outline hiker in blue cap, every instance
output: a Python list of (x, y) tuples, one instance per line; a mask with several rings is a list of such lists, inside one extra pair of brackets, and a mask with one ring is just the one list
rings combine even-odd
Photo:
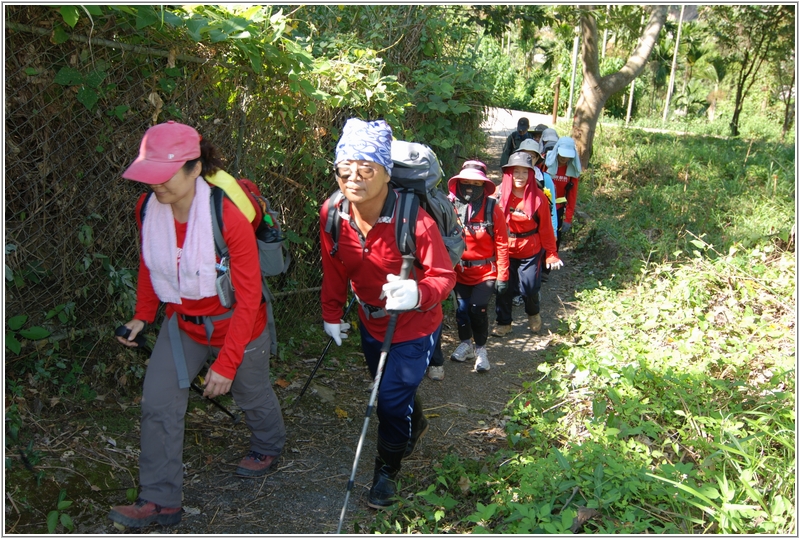
[(533, 135), (528, 130), (530, 126), (528, 118), (524, 117), (519, 119), (516, 130), (507, 137), (500, 159), (500, 168), (504, 167), (507, 163), (511, 155), (517, 151), (521, 142), (527, 139), (532, 139)]

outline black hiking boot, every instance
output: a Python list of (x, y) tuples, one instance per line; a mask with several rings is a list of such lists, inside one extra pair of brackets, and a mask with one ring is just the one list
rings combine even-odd
[(369, 493), (368, 506), (377, 509), (385, 508), (394, 504), (397, 491), (396, 478), (401, 468), (401, 462), (408, 444), (399, 444), (393, 445), (386, 442), (379, 435), (378, 442), (378, 455), (375, 460), (375, 467), (372, 486)]

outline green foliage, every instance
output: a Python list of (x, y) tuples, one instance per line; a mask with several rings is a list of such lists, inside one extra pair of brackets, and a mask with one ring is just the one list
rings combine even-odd
[(72, 519), (65, 511), (74, 503), (66, 499), (67, 493), (65, 489), (60, 490), (57, 502), (56, 509), (50, 511), (46, 517), (48, 533), (54, 534), (59, 524), (59, 523), (67, 530), (71, 532), (74, 531), (74, 525)]
[(40, 326), (34, 326), (27, 328), (23, 327), (28, 319), (28, 315), (22, 315), (12, 316), (8, 319), (5, 337), (7, 349), (19, 355), (21, 348), (20, 338), (35, 341), (41, 340), (46, 338), (50, 335), (50, 331)]
[(444, 171), (456, 170), (467, 157), (475, 155), (483, 147), (485, 139), (479, 127), (483, 118), (483, 103), (488, 95), (488, 89), (474, 82), (476, 74), (472, 68), (466, 65), (443, 65), (433, 61), (423, 61), (418, 69), (411, 74), (414, 84), (411, 100), (415, 107), (414, 113), (408, 113), (418, 126), (412, 139), (428, 144), (435, 151)]

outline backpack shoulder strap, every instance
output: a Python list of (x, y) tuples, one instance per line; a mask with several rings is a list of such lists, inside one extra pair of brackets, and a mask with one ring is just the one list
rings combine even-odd
[(486, 228), (492, 238), (494, 238), (494, 225), (493, 214), (497, 199), (490, 197), (486, 197), (485, 201), (484, 216), (484, 221), (486, 224)]
[(419, 197), (412, 192), (402, 190), (398, 192), (398, 197), (395, 216), (395, 229), (397, 245), (402, 256), (415, 255), (416, 250), (415, 235), (416, 224), (420, 202)]
[(140, 210), (140, 221), (143, 225), (146, 212), (147, 205), (149, 201), (151, 196), (153, 195), (153, 191), (151, 190), (146, 193), (146, 194), (141, 207)]
[(223, 221), (222, 208), (222, 201), (225, 194), (224, 190), (216, 186), (211, 185), (211, 203), (212, 225), (216, 253), (221, 258), (227, 258), (229, 254), (228, 248), (222, 234), (222, 225)]
[(326, 200), (327, 210), (327, 216), (324, 231), (332, 237), (333, 245), (330, 255), (333, 256), (338, 250), (338, 241), (342, 224), (342, 213), (349, 216), (349, 201), (346, 199), (341, 191), (338, 191), (331, 196)]

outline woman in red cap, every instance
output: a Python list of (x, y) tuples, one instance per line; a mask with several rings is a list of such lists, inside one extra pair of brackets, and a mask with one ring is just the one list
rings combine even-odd
[[(541, 287), (541, 256), (546, 256), (546, 267), (557, 270), (564, 265), (559, 258), (547, 198), (539, 188), (536, 180), (531, 156), (524, 152), (513, 153), (504, 168), (499, 201), (508, 228), (509, 244), (510, 289), (521, 291), (531, 331), (537, 333), (541, 328), (539, 292)], [(504, 337), (511, 331), (512, 313), (512, 298), (510, 293), (498, 293), (496, 301), (496, 326), (493, 334)]]
[(466, 161), (458, 175), (449, 179), (448, 188), (466, 233), (466, 248), (459, 264), (455, 267), (456, 275), (455, 291), (458, 305), (456, 315), (460, 343), (451, 356), (451, 360), (459, 362), (475, 358), (474, 370), (480, 373), (490, 370), (490, 365), (485, 345), (489, 333), (488, 304), (493, 293), (504, 294), (508, 288), (509, 272), (508, 243), (505, 219), (496, 199), (491, 197), (496, 188), (492, 181), (485, 176), (485, 165), (479, 161)]
[(172, 121), (150, 127), (142, 139), (139, 156), (122, 176), (146, 184), (155, 196), (141, 195), (135, 209), (141, 237), (136, 309), (133, 318), (124, 325), (130, 330), (128, 337), (116, 337), (123, 346), (138, 346), (133, 340), (154, 320), (160, 301), (166, 303), (166, 315), (148, 363), (142, 395), (141, 446), (139, 461), (140, 494), (135, 504), (113, 507), (108, 518), (126, 526), (141, 527), (154, 522), (173, 526), (181, 521), (184, 423), (190, 384), (210, 358), (217, 357), (206, 374), (204, 396), (211, 398), (230, 392), (242, 410), (251, 433), (249, 454), (238, 464), (236, 475), (251, 477), (264, 475), (283, 449), (286, 437), (280, 406), (269, 379), (270, 340), (262, 294), (259, 257), (251, 223), (226, 196), (223, 200), (222, 236), (230, 251), (230, 275), (235, 293), (235, 302), (229, 310), (220, 303), (215, 284), (220, 261), (216, 255), (212, 228), (210, 187), (204, 178), (223, 168), (216, 149), (189, 126)]

